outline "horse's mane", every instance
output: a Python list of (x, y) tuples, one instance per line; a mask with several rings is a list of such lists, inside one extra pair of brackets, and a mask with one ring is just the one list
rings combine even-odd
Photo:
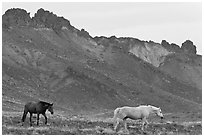
[(150, 106), (152, 105), (142, 104), (140, 105), (138, 106)]
[(44, 101), (40, 101), (38, 102), (44, 105), (52, 105), (49, 103)]
[(139, 104), (139, 108), (141, 106), (149, 106), (155, 108), (159, 108), (154, 106), (147, 104), (142, 105), (144, 104), (140, 105)]
[(147, 106), (152, 106), (150, 107), (156, 110), (158, 110), (160, 108), (155, 106), (149, 105)]

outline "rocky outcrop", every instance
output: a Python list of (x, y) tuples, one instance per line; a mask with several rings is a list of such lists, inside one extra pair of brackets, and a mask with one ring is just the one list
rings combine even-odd
[(192, 41), (188, 40), (187, 40), (183, 43), (182, 44), (181, 48), (185, 53), (196, 54), (197, 50), (196, 52), (196, 47), (193, 43)]
[(182, 44), (181, 48), (177, 45), (173, 43), (169, 44), (170, 43), (165, 40), (162, 40), (161, 45), (169, 51), (171, 52), (178, 53), (186, 53), (195, 54), (197, 53), (196, 48), (196, 47), (193, 43), (192, 41), (188, 40), (187, 40), (183, 43)]
[(158, 43), (150, 42), (146, 42), (145, 41), (144, 46), (138, 45), (134, 45), (130, 48), (129, 52), (135, 55), (140, 58), (156, 67), (159, 67), (162, 62), (163, 64), (163, 62), (165, 58), (165, 56), (166, 56), (172, 52), (170, 52), (168, 51), (159, 44)]
[(181, 50), (179, 46), (173, 43), (170, 44), (170, 43), (165, 40), (162, 40), (161, 45), (170, 52), (174, 52), (177, 53), (181, 52)]
[(164, 57), (173, 52), (167, 50), (167, 49), (160, 44), (152, 41), (143, 41), (133, 38), (118, 38), (114, 36), (112, 36), (108, 38), (106, 37), (95, 37), (94, 40), (96, 40), (98, 44), (101, 44), (105, 46), (106, 47), (113, 46), (111, 47), (116, 47), (123, 50), (123, 52), (128, 52), (126, 53), (132, 54), (141, 59), (151, 64), (156, 67), (160, 67), (159, 66), (164, 60), (166, 58)]
[(4, 28), (8, 28), (12, 26), (26, 26), (30, 25), (32, 21), (30, 15), (31, 14), (26, 12), (28, 11), (22, 9), (16, 8), (11, 9), (7, 10), (3, 16), (2, 17), (2, 27)]
[(17, 8), (13, 8), (15, 9), (10, 9), (6, 11), (2, 18), (2, 24), (3, 28), (8, 28), (14, 26), (23, 26), (40, 27), (50, 28), (52, 29), (56, 32), (61, 32), (59, 31), (63, 28), (61, 27), (65, 27), (72, 31), (75, 29), (70, 23), (68, 20), (63, 17), (59, 17), (51, 12), (45, 10), (41, 8), (35, 14), (33, 18), (30, 17), (30, 13), (28, 13), (23, 9)]
[(70, 22), (62, 17), (59, 17), (51, 12), (47, 11), (46, 12), (43, 8), (39, 9), (32, 19), (33, 21), (34, 26), (42, 27), (51, 28), (56, 31), (60, 31), (62, 27), (65, 27), (69, 29), (69, 30), (73, 30), (74, 28), (75, 27), (71, 26)]
[(87, 31), (83, 29), (80, 30), (82, 31), (77, 31), (77, 34), (82, 37), (87, 38), (91, 38), (91, 37)]

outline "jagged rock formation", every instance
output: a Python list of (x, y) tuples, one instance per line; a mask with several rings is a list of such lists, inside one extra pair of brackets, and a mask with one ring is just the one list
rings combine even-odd
[(153, 66), (158, 67), (164, 60), (166, 55), (170, 54), (172, 53), (158, 43), (155, 43), (151, 41), (150, 42), (138, 40), (139, 39), (129, 38), (117, 38), (114, 36), (113, 36), (109, 38), (103, 37), (96, 37), (94, 38), (97, 42), (99, 44), (105, 45), (106, 47), (111, 46), (117, 47), (124, 51), (128, 53), (130, 53), (153, 65)]
[(153, 42), (148, 42), (150, 43), (145, 42), (144, 45), (145, 46), (140, 46), (136, 45), (132, 47), (129, 51), (130, 53), (134, 53), (133, 54), (147, 62), (148, 62), (153, 65), (157, 67), (159, 67), (161, 63), (163, 63), (165, 59), (165, 55), (166, 56), (170, 54), (172, 53), (170, 52), (169, 52), (159, 44), (157, 44)]
[(169, 51), (171, 52), (178, 53), (186, 53), (195, 54), (197, 53), (196, 48), (195, 44), (194, 46), (193, 43), (193, 42), (189, 40), (187, 40), (183, 43), (182, 44), (181, 48), (177, 45), (173, 43), (169, 44), (166, 40), (162, 40), (161, 45)]
[(30, 25), (31, 22), (30, 13), (26, 13), (28, 12), (22, 9), (20, 9), (16, 8), (18, 9), (13, 8), (15, 9), (10, 9), (6, 11), (4, 15), (2, 17), (2, 26), (3, 28), (7, 28), (11, 26), (25, 26)]
[(185, 53), (196, 54), (197, 50), (196, 52), (196, 47), (194, 44), (193, 46), (193, 42), (189, 40), (187, 40), (183, 43), (182, 44), (181, 48)]
[[(162, 44), (140, 40), (135, 38), (118, 38), (114, 36), (110, 37), (91, 37), (88, 32), (83, 29), (79, 30), (73, 27), (69, 21), (50, 12), (42, 9), (39, 9), (33, 18), (30, 18), (29, 13), (21, 9), (10, 9), (2, 17), (3, 30), (2, 37), (2, 81), (3, 99), (5, 100), (9, 97), (14, 97), (23, 102), (37, 99), (50, 100), (56, 102), (56, 106), (61, 105), (64, 109), (68, 109), (72, 111), (80, 111), (108, 109), (112, 109), (118, 106), (125, 105), (152, 104), (161, 106), (166, 111), (187, 111), (200, 110), (201, 103), (202, 99), (201, 94), (201, 70), (202, 64), (201, 57), (194, 54), (188, 54), (182, 51), (193, 51), (192, 44), (186, 41), (182, 49), (176, 45), (163, 41)], [(4, 101), (3, 104), (8, 102)]]
[(170, 52), (172, 52), (177, 53), (182, 52), (180, 47), (177, 45), (173, 43), (169, 44), (170, 43), (165, 40), (162, 40), (161, 45), (165, 48)]
[(91, 38), (91, 37), (88, 32), (83, 29), (80, 30), (82, 31), (78, 31), (77, 34), (82, 37), (87, 38)]
[(51, 28), (56, 31), (60, 31), (62, 28), (63, 27), (67, 27), (68, 29), (73, 31), (74, 27), (72, 26), (71, 26), (70, 22), (62, 17), (59, 17), (51, 12), (47, 11), (46, 12), (43, 8), (39, 9), (32, 19), (34, 24), (34, 26), (42, 27)]
[[(123, 43), (122, 45), (126, 44), (126, 48), (130, 51), (128, 52), (131, 53), (149, 63), (157, 67), (161, 64), (162, 64), (166, 56), (171, 53), (186, 52), (196, 54), (196, 48), (191, 41), (187, 40), (182, 44), (181, 48), (177, 45), (173, 43), (171, 44), (164, 40), (162, 40), (161, 45), (158, 43), (141, 41), (137, 39), (131, 38), (120, 38), (118, 39), (114, 36), (113, 36), (109, 38), (103, 37), (95, 37), (96, 42), (100, 43), (104, 45), (115, 44)], [(45, 10), (41, 8), (37, 12), (31, 20), (30, 15), (30, 13), (27, 13), (27, 11), (20, 9), (16, 8), (18, 9), (11, 9), (7, 11), (6, 12), (3, 16), (3, 28), (7, 28), (10, 26), (23, 26), (28, 25), (36, 27), (40, 27), (51, 28), (56, 32), (60, 32), (61, 30), (66, 28), (71, 31), (74, 32), (74, 31), (80, 36), (86, 38), (92, 38), (89, 34), (88, 32), (83, 29), (80, 31), (72, 26), (68, 20), (63, 18), (64, 17), (59, 17), (51, 12)]]

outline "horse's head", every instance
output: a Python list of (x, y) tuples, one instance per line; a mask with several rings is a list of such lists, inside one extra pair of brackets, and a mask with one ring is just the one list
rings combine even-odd
[(159, 108), (152, 106), (149, 105), (152, 109), (154, 113), (162, 119), (163, 119), (163, 115), (161, 111), (161, 108)]
[(52, 115), (54, 113), (53, 108), (53, 103), (51, 104), (49, 104), (48, 108), (48, 112), (49, 110)]
[(159, 108), (155, 111), (157, 115), (158, 116), (162, 119), (163, 119), (163, 115), (161, 111), (161, 108)]

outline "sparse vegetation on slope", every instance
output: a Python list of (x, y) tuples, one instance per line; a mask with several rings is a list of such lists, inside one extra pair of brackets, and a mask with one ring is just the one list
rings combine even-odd
[[(141, 41), (134, 38), (98, 37), (92, 38), (87, 31), (83, 29), (79, 30), (73, 27), (69, 21), (50, 12), (40, 8), (33, 18), (29, 18), (29, 13), (21, 9), (10, 9), (3, 15), (2, 42), (2, 98), (3, 112), (11, 111), (12, 112), (21, 111), (22, 113), (25, 102), (29, 101), (44, 100), (50, 102), (54, 102), (55, 110), (73, 114), (97, 114), (106, 111), (111, 111), (117, 107), (125, 105), (134, 106), (142, 104), (151, 104), (161, 107), (164, 113), (180, 112), (183, 113), (201, 112), (201, 105), (202, 101), (201, 92), (201, 77), (202, 71), (201, 56), (185, 53), (179, 48), (179, 52), (174, 53), (175, 50), (168, 50), (167, 45), (163, 46), (158, 43)], [(33, 129), (23, 132), (24, 128), (16, 129), (10, 125), (11, 129), (7, 129), (7, 126), (3, 126), (4, 134), (14, 133), (21, 134), (35, 134)], [(58, 130), (54, 133), (45, 127), (45, 134), (70, 134), (67, 132), (58, 132)], [(78, 132), (78, 126), (77, 131), (72, 134), (85, 134), (85, 130)], [(86, 134), (97, 134), (94, 126), (94, 130)], [(106, 127), (100, 127), (101, 123), (91, 125), (98, 125), (101, 129)], [(136, 54), (130, 53), (132, 48)], [(42, 132), (35, 130), (39, 134), (43, 134)], [(135, 131), (131, 134), (137, 134)], [(83, 123), (87, 126), (87, 122)], [(155, 125), (150, 128), (153, 129)]]

